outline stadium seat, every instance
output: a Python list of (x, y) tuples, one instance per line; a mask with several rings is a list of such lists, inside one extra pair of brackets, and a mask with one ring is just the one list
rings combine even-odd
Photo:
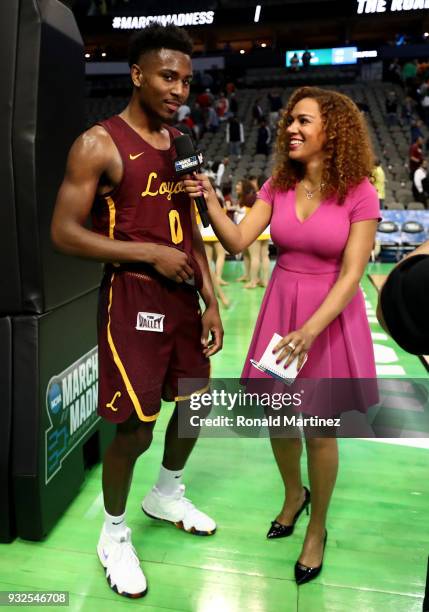
[(388, 201), (390, 202), (385, 202), (385, 207), (386, 209), (395, 210), (404, 210), (405, 208), (404, 204), (403, 204), (400, 202), (392, 201)]

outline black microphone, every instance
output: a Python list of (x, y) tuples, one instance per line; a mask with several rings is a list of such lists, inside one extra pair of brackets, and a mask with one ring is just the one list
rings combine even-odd
[[(184, 134), (173, 139), (177, 155), (175, 162), (175, 170), (177, 175), (182, 175), (200, 171), (200, 168), (203, 161), (202, 155), (196, 152), (195, 148), (189, 135)], [(210, 224), (207, 206), (204, 196), (196, 196), (195, 201), (203, 226), (207, 228)]]

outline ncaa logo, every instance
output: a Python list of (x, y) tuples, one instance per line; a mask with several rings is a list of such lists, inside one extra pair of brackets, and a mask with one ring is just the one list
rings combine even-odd
[(47, 397), (48, 403), (48, 407), (51, 413), (57, 414), (61, 411), (62, 407), (62, 394), (61, 389), (58, 383), (55, 382), (50, 386)]

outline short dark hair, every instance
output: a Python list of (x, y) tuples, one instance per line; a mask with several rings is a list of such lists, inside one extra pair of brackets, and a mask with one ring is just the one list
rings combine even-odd
[(221, 190), (224, 197), (225, 196), (231, 194), (232, 190), (232, 184), (229, 180), (228, 182), (223, 183)]
[(129, 44), (128, 57), (128, 62), (130, 67), (138, 62), (142, 54), (164, 48), (179, 51), (187, 55), (191, 55), (193, 48), (193, 42), (186, 30), (173, 25), (163, 26), (158, 24), (154, 24), (146, 28), (137, 32), (132, 36)]

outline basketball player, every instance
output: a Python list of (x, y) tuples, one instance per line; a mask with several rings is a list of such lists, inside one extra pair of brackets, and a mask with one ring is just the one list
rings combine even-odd
[[(174, 137), (181, 133), (169, 126), (178, 108), (187, 100), (192, 74), (191, 61), (192, 43), (184, 29), (154, 25), (138, 33), (131, 42), (129, 57), (133, 90), (129, 104), (121, 113), (89, 129), (76, 140), (70, 151), (64, 180), (60, 188), (52, 223), (52, 239), (57, 248), (67, 254), (106, 262), (99, 298), (98, 329), (99, 365), (99, 415), (117, 424), (117, 433), (103, 460), (103, 488), (105, 516), (97, 550), (111, 588), (123, 596), (140, 597), (147, 592), (147, 583), (131, 540), (131, 532), (125, 521), (125, 507), (135, 462), (150, 446), (153, 428), (160, 409), (161, 400), (179, 400), (178, 382), (179, 378), (198, 378), (205, 387), (209, 378), (209, 357), (222, 349), (223, 331), (205, 254), (188, 196), (174, 172)], [(211, 535), (217, 530), (214, 520), (199, 510), (185, 497), (181, 480), (183, 468), (196, 440), (178, 438), (178, 403), (166, 430), (164, 453), (158, 481), (142, 502), (142, 509), (150, 517), (169, 521), (187, 532), (200, 535)], [(205, 303), (204, 315), (199, 310), (198, 291)], [(83, 225), (91, 212), (92, 230)]]

